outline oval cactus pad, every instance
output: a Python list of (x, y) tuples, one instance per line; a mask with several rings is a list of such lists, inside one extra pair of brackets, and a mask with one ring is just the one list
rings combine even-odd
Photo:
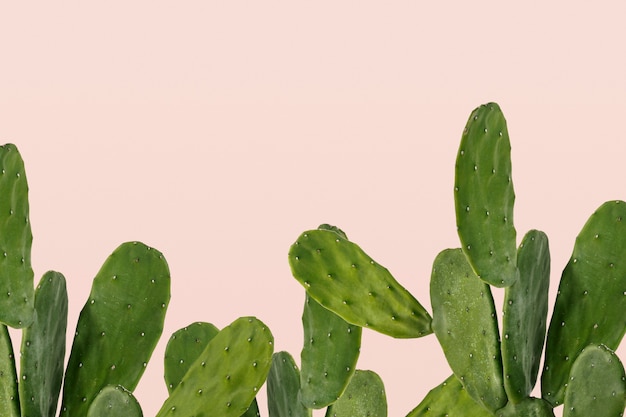
[(441, 384), (429, 392), (419, 405), (410, 412), (407, 417), (455, 416), (472, 417), (492, 417), (493, 414), (477, 403), (469, 396), (460, 381), (453, 374)]
[(403, 287), (396, 281), (386, 268), (377, 263), (358, 246), (346, 239), (344, 235), (331, 230), (312, 230), (303, 233), (291, 247), (289, 254), (289, 261), (293, 275), (305, 288), (308, 294), (324, 307), (338, 315), (351, 324), (371, 329), (396, 338), (416, 338), (432, 333), (430, 326), (431, 317), (419, 302)]
[(366, 370), (357, 370), (343, 395), (333, 404), (328, 409), (325, 417), (387, 417), (387, 400), (384, 385), (382, 380), (375, 372)]
[(283, 351), (273, 354), (272, 363), (267, 381), (267, 398), (269, 414), (270, 417), (311, 417), (312, 411), (303, 405), (299, 399), (300, 383), (300, 373), (293, 358), (288, 352)]
[(513, 209), (515, 197), (511, 174), (510, 144), (506, 121), (497, 103), (489, 103), (479, 107), (472, 112), (464, 130), (456, 162), (454, 194), (458, 232), (463, 250), (476, 274), (484, 281), (497, 287), (507, 287), (517, 280), (516, 251), (516, 232), (513, 221)]
[(131, 392), (120, 386), (106, 386), (98, 394), (90, 406), (86, 417), (110, 417), (114, 416), (135, 417), (142, 417), (143, 415), (140, 405)]

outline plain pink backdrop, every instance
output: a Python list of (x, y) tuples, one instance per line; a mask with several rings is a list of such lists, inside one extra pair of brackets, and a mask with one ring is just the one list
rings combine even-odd
[[(93, 277), (106, 257), (123, 241), (140, 240), (164, 252), (172, 273), (172, 297), (164, 334), (136, 392), (146, 416), (154, 415), (166, 397), (162, 360), (169, 334), (194, 321), (211, 321), (221, 328), (239, 316), (256, 315), (272, 328), (278, 350), (287, 350), (299, 361), (303, 289), (290, 275), (286, 252), (300, 233), (326, 222), (337, 225), (387, 268), (430, 310), (428, 287), (432, 260), (441, 249), (457, 246), (452, 193), (454, 161), (461, 132), (473, 107), (496, 100), (505, 111), (511, 136), (516, 204), (515, 218), (519, 239), (530, 227), (546, 231), (553, 255), (551, 302), (576, 235), (590, 214), (605, 200), (625, 199), (626, 117), (626, 7), (618, 1), (590, 4), (578, 1), (526, 2), (516, 7), (495, 2), (262, 2), (66, 1), (62, 2), (0, 2), (0, 141), (16, 143), (27, 164), (34, 240), (32, 258), (37, 277), (50, 269), (62, 271), (68, 280), (70, 304), (69, 332), (71, 336)], [(434, 337), (400, 341), (365, 331), (359, 367), (375, 370), (385, 381), (391, 417), (403, 416), (450, 373)]]

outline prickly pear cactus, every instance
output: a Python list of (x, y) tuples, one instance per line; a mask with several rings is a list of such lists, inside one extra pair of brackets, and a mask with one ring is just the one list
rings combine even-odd
[(502, 351), (505, 388), (509, 399), (515, 403), (529, 396), (536, 383), (542, 354), (547, 325), (548, 293), (550, 278), (550, 257), (548, 239), (544, 232), (533, 230), (526, 234), (519, 247), (517, 256), (520, 277), (512, 286), (505, 288), (505, 294), (503, 312), (503, 328)]
[(590, 345), (584, 349), (576, 359), (572, 367), (567, 388), (565, 392), (563, 417), (593, 416), (599, 417), (622, 416), (626, 405), (626, 377), (623, 365), (613, 351), (602, 345)]
[(612, 350), (616, 349), (626, 330), (626, 261), (626, 203), (619, 201), (612, 201), (604, 204), (591, 216), (576, 239), (575, 246), (571, 257), (563, 272), (556, 302), (547, 337), (545, 366), (542, 376), (542, 397), (555, 406), (562, 403), (571, 367), (584, 347), (590, 344), (604, 344)]
[(527, 397), (516, 403), (509, 402), (506, 407), (496, 412), (496, 417), (554, 417), (553, 409), (549, 403), (542, 399)]
[(7, 327), (4, 325), (0, 324), (0, 408), (7, 417), (20, 417), (20, 412), (18, 394), (18, 383), (13, 348)]
[(473, 269), (482, 280), (497, 287), (511, 286), (517, 279), (518, 275), (516, 260), (516, 232), (513, 221), (513, 210), (515, 195), (513, 188), (509, 138), (506, 121), (497, 103), (489, 103), (479, 107), (472, 112), (463, 133), (456, 163), (455, 186), (454, 190), (457, 224), (463, 251), (467, 256)]
[(90, 406), (86, 417), (110, 417), (114, 416), (123, 417), (142, 417), (143, 415), (140, 405), (130, 391), (121, 386), (106, 386), (99, 392)]
[(55, 416), (64, 372), (65, 351), (68, 303), (65, 279), (63, 275), (57, 272), (49, 271), (42, 278), (37, 287), (35, 294), (35, 313), (33, 323), (23, 331), (21, 350), (19, 395), (21, 407), (22, 417), (34, 417), (38, 416), (51, 417)]
[(130, 390), (135, 388), (162, 333), (164, 319), (170, 297), (170, 275), (168, 265), (160, 252), (139, 242), (131, 242), (120, 245), (108, 258), (94, 279), (91, 293), (80, 315), (72, 349), (66, 371), (61, 416), (85, 415), (91, 403), (100, 390), (108, 385), (120, 385)]
[(406, 417), (437, 416), (447, 416), (454, 417), (458, 416), (471, 417), (492, 417), (493, 414), (477, 403), (470, 397), (461, 383), (453, 374), (441, 384), (430, 391), (420, 404), (409, 413)]
[(433, 307), (433, 329), (442, 347), (447, 360), (456, 377), (460, 380), (469, 395), (477, 402), (493, 413), (507, 404), (507, 397), (504, 388), (502, 363), (498, 327), (494, 303), (489, 286), (476, 276), (461, 249), (449, 249), (441, 252), (435, 259), (431, 279), (431, 303)]
[(313, 411), (303, 405), (299, 398), (300, 386), (300, 373), (292, 356), (287, 352), (282, 351), (274, 354), (272, 359), (272, 363), (267, 380), (267, 396), (269, 415), (271, 417), (311, 417)]
[(16, 147), (11, 144), (0, 146), (0, 189), (2, 193), (0, 200), (0, 295), (0, 323), (4, 323), (10, 327), (21, 328), (28, 326), (33, 319), (34, 307), (34, 276), (31, 264), (31, 255), (32, 235), (29, 217), (28, 186), (23, 161)]
[(157, 417), (173, 416), (218, 417), (238, 417), (247, 412), (256, 395), (266, 379), (271, 365), (273, 350), (273, 336), (265, 324), (253, 317), (241, 317), (220, 331), (207, 345), (205, 349), (192, 365), (182, 380), (161, 407)]
[(338, 315), (349, 323), (374, 330), (398, 338), (412, 338), (424, 336), (432, 332), (430, 327), (431, 317), (418, 301), (394, 279), (387, 269), (377, 263), (358, 246), (345, 238), (345, 234), (330, 230), (326, 224), (323, 229), (304, 232), (291, 247), (289, 254), (289, 261), (293, 275), (305, 288), (308, 294), (324, 307)]
[(361, 370), (357, 370), (350, 382), (344, 394), (334, 403), (327, 410), (326, 417), (387, 417), (387, 403), (384, 385), (380, 377), (372, 371)]

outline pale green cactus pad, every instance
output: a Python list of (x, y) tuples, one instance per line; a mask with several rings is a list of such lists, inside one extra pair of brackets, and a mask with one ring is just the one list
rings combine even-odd
[(387, 403), (384, 385), (381, 378), (374, 371), (361, 370), (357, 370), (350, 382), (346, 390), (340, 398), (328, 408), (325, 417), (387, 417)]
[(497, 103), (488, 103), (474, 110), (467, 123), (463, 133), (456, 162), (454, 193), (458, 231), (463, 250), (476, 274), (487, 283), (499, 287), (505, 287), (513, 284), (517, 279), (518, 274), (516, 260), (516, 232), (513, 221), (513, 213), (515, 194), (513, 189), (509, 138), (506, 121)]
[(267, 381), (267, 399), (268, 403), (269, 417), (311, 417), (312, 411), (303, 405), (299, 398), (300, 384), (300, 373), (296, 364), (292, 356), (287, 352), (282, 351), (274, 354), (272, 359), (272, 363)]
[(502, 408), (508, 401), (504, 390), (503, 373), (498, 327), (494, 303), (489, 286), (477, 277), (460, 249), (448, 249), (441, 252), (434, 261), (430, 288), (433, 311), (433, 321), (432, 326), (451, 368), (470, 396), (477, 402), (492, 412)]
[(477, 403), (469, 396), (460, 381), (453, 374), (441, 384), (430, 391), (420, 404), (409, 413), (406, 417), (427, 417), (438, 416), (461, 417), (493, 417), (493, 414)]
[(87, 417), (142, 417), (143, 415), (140, 405), (130, 391), (121, 386), (106, 386), (99, 392), (90, 406), (87, 413)]

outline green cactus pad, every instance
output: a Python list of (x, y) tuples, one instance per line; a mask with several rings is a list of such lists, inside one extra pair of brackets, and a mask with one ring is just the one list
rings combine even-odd
[(87, 417), (142, 417), (143, 415), (140, 405), (130, 391), (121, 386), (106, 386), (99, 392), (90, 406), (87, 413)]
[(299, 398), (300, 382), (300, 373), (294, 360), (289, 353), (284, 351), (273, 354), (272, 362), (267, 381), (267, 398), (269, 414), (270, 417), (311, 417), (312, 412), (300, 402)]
[(384, 385), (380, 377), (372, 371), (357, 370), (346, 390), (342, 396), (333, 404), (327, 410), (326, 417), (387, 417), (387, 403)]
[(257, 402), (255, 398), (248, 409), (241, 417), (260, 417), (260, 414)]
[(374, 261), (360, 247), (346, 239), (344, 234), (329, 230), (312, 230), (303, 233), (291, 247), (289, 254), (289, 261), (293, 275), (305, 288), (309, 295), (327, 309), (332, 311), (351, 324), (371, 329), (396, 338), (416, 338), (432, 333), (430, 326), (431, 317), (418, 301), (403, 287), (395, 280), (388, 270)]
[(493, 414), (489, 412), (470, 397), (461, 383), (453, 374), (441, 384), (430, 391), (420, 404), (409, 413), (406, 417), (419, 417), (423, 416), (428, 417), (434, 416), (465, 417), (493, 417)]
[(35, 292), (35, 312), (34, 319), (31, 325), (23, 331), (21, 348), (20, 371), (21, 375), (19, 389), (22, 416), (38, 416), (51, 417), (55, 416), (63, 377), (65, 355), (68, 302), (65, 279), (63, 275), (57, 272), (49, 271), (42, 278)]
[(168, 266), (162, 253), (137, 241), (121, 244), (108, 258), (94, 279), (90, 295), (80, 314), (72, 349), (66, 371), (61, 416), (85, 415), (90, 404), (101, 389), (108, 385), (122, 385), (131, 391), (135, 388), (162, 333), (164, 319), (170, 297), (170, 275)]
[(266, 379), (271, 365), (273, 350), (273, 337), (269, 329), (260, 321), (253, 317), (241, 317), (223, 329), (212, 339), (198, 358), (192, 365), (181, 382), (164, 403), (156, 417), (174, 416), (217, 417), (238, 417), (247, 412), (256, 395)]
[(510, 401), (516, 403), (529, 396), (536, 383), (539, 369), (547, 325), (548, 293), (550, 278), (550, 257), (548, 239), (543, 232), (532, 230), (526, 234), (519, 247), (517, 257), (520, 274), (519, 280), (505, 290), (503, 324), (502, 352), (505, 388)]
[(219, 329), (210, 323), (202, 322), (196, 322), (175, 332), (170, 338), (165, 351), (164, 366), (164, 376), (168, 391), (171, 394), (187, 372), (192, 364), (202, 353), (212, 338), (218, 335)]
[(572, 364), (583, 348), (590, 344), (603, 344), (613, 350), (617, 349), (626, 329), (626, 245), (626, 203), (619, 201), (612, 201), (604, 204), (590, 217), (577, 237), (572, 256), (563, 272), (555, 305), (547, 336), (545, 364), (542, 376), (542, 397), (555, 406), (563, 402), (565, 388)]
[(542, 399), (528, 397), (516, 403), (510, 403), (505, 407), (495, 413), (496, 417), (554, 417), (553, 409), (549, 403)]
[(2, 415), (8, 417), (20, 417), (20, 412), (18, 394), (18, 385), (13, 348), (8, 330), (5, 325), (0, 324), (0, 410), (4, 410)]
[(448, 249), (441, 252), (434, 261), (430, 290), (433, 309), (433, 319), (432, 326), (452, 370), (472, 398), (487, 409), (493, 412), (503, 407), (507, 402), (507, 397), (503, 387), (503, 374), (498, 327), (494, 303), (489, 286), (480, 280), (475, 274), (460, 249)]
[(486, 282), (497, 287), (511, 286), (516, 281), (518, 274), (516, 263), (516, 232), (513, 221), (513, 209), (515, 197), (511, 174), (510, 142), (505, 119), (497, 103), (489, 103), (479, 107), (473, 111), (464, 130), (456, 162), (455, 181), (455, 202), (458, 231), (463, 250), (477, 275)]
[(565, 393), (563, 417), (591, 416), (598, 417), (623, 416), (626, 405), (626, 377), (623, 365), (613, 351), (603, 346), (592, 345), (585, 348), (575, 361), (571, 369), (570, 379)]
[(300, 400), (305, 407), (318, 409), (329, 405), (337, 400), (345, 390), (356, 370), (356, 365), (360, 351), (362, 330), (359, 326), (351, 325), (337, 315), (323, 307), (307, 294), (302, 318), (304, 333), (304, 343), (301, 355), (301, 385)]
[(17, 148), (11, 144), (7, 144), (0, 147), (0, 205), (0, 322), (16, 328), (22, 328), (27, 326), (32, 322), (34, 311), (34, 276), (31, 264), (31, 255), (32, 235), (29, 218), (28, 187), (23, 161)]

